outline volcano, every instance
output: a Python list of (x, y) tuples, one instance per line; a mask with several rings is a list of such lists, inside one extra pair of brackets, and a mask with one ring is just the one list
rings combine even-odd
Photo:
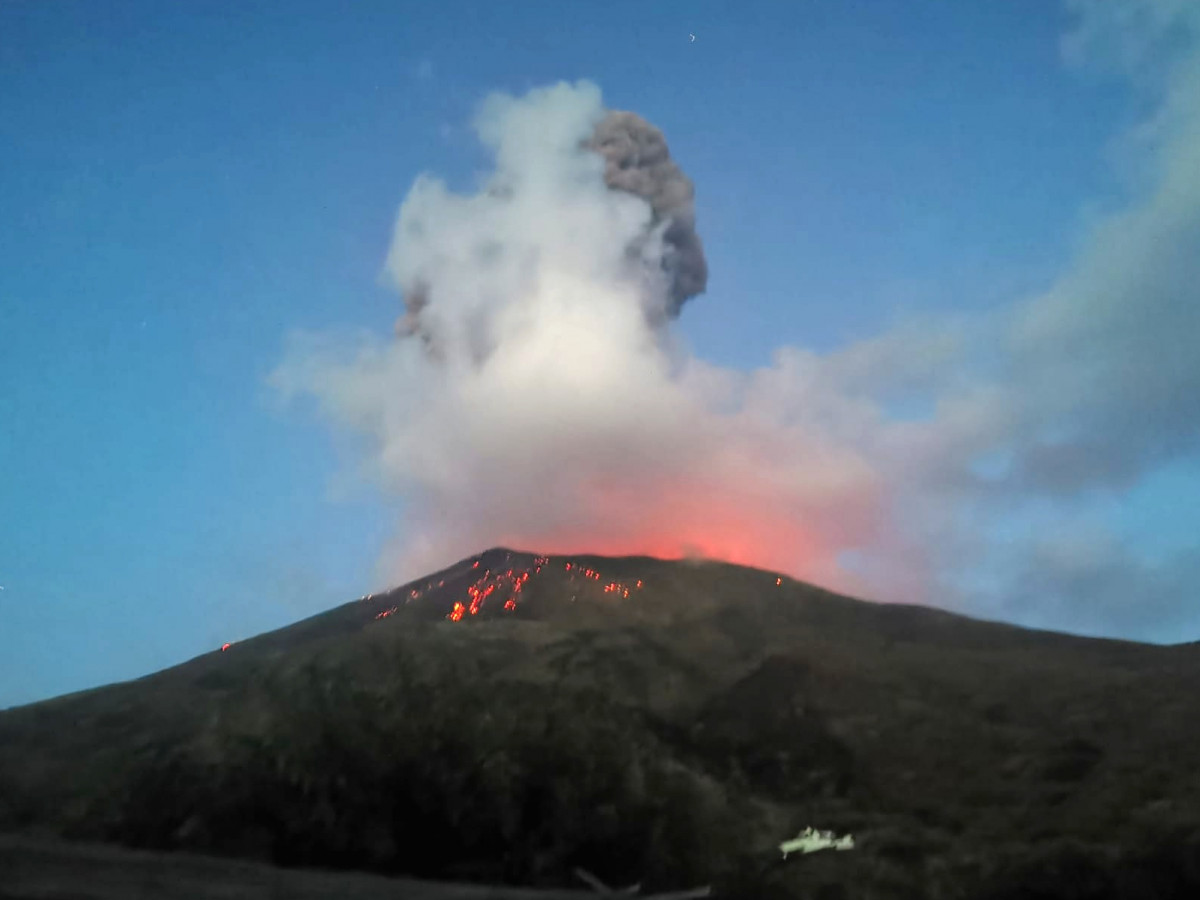
[[(542, 555), (495, 548), (395, 589), (361, 598), (280, 630), (235, 642), (155, 675), (0, 712), (0, 897), (50, 895), (5, 892), (4, 841), (96, 842), (153, 851), (169, 862), (198, 855), (280, 867), (313, 867), (453, 882), (579, 889), (578, 868), (610, 884), (640, 883), (644, 892), (711, 884), (714, 897), (788, 897), (1200, 897), (1200, 771), (1195, 764), (1200, 657), (1196, 645), (1158, 646), (1024, 629), (923, 607), (879, 604), (834, 594), (771, 572), (716, 562)], [(808, 826), (853, 836), (853, 850), (780, 858), (778, 846)], [(101, 896), (76, 883), (64, 896)]]

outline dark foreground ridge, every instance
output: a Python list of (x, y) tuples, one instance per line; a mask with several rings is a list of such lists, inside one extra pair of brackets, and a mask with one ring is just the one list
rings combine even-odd
[[(295, 876), (263, 865), (371, 872), (388, 877), (578, 890), (578, 867), (613, 885), (641, 884), (642, 894), (712, 885), (713, 896), (780, 898), (1102, 898), (1200, 896), (1200, 725), (1195, 714), (1200, 664), (1196, 646), (1161, 647), (1028, 630), (919, 607), (880, 605), (843, 597), (767, 572), (718, 563), (669, 562), (645, 558), (544, 557), (497, 548), (395, 590), (353, 602), (284, 629), (230, 645), (155, 675), (0, 713), (0, 859), (0, 898), (13, 841), (41, 840), (45, 853), (72, 853), (54, 840), (105, 842), (167, 853), (148, 865), (194, 865), (176, 851), (244, 861), (241, 869)], [(854, 836), (854, 849), (780, 858), (778, 844), (808, 826)], [(398, 896), (442, 897), (393, 880)], [(85, 880), (52, 896), (92, 897)], [(341, 896), (374, 897), (365, 881)]]
[(257, 863), (183, 853), (160, 853), (130, 850), (112, 846), (24, 838), (0, 835), (0, 900), (44, 900), (49, 897), (76, 900), (224, 900), (231, 897), (240, 900), (398, 900), (585, 900), (596, 895), (585, 891), (551, 891), (394, 878), (350, 872), (288, 869)]

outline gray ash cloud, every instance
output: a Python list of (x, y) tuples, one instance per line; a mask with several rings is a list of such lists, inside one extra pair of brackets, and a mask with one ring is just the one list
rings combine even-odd
[(611, 110), (598, 124), (587, 146), (605, 158), (605, 182), (610, 188), (630, 193), (649, 201), (653, 214), (652, 226), (664, 228), (662, 265), (668, 276), (669, 286), (666, 313), (673, 317), (678, 315), (684, 302), (704, 291), (707, 285), (708, 269), (701, 240), (695, 228), (694, 191), (692, 182), (672, 159), (663, 133), (649, 122), (632, 112)]

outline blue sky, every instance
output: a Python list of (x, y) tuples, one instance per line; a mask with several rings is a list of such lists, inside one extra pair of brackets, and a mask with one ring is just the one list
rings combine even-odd
[[(764, 365), (782, 343), (824, 353), (918, 315), (980, 314), (1048, 288), (1072, 258), (1090, 223), (1121, 205), (1138, 185), (1119, 139), (1148, 114), (1147, 100), (1119, 76), (1065, 65), (1060, 44), (1072, 15), (1052, 3), (880, 3), (217, 3), (197, 4), (56, 2), (0, 4), (0, 585), (0, 707), (143, 674), (377, 588), (372, 569), (397, 507), (343, 474), (356, 455), (355, 441), (281, 405), (266, 384), (291, 330), (363, 328), (387, 334), (401, 304), (379, 279), (399, 204), (417, 174), (431, 170), (468, 191), (488, 164), (468, 125), (482, 96), (586, 77), (601, 86), (607, 106), (635, 110), (660, 127), (697, 190), (697, 217), (712, 272), (707, 294), (690, 303), (678, 326), (698, 357), (738, 369)], [(1194, 456), (1180, 455), (1121, 495), (1093, 498), (1109, 527), (1147, 558), (1191, 551), (1200, 522), (1200, 478)]]

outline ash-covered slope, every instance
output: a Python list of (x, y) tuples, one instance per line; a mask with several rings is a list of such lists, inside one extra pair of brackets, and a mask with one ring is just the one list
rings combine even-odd
[[(0, 829), (429, 877), (531, 884), (570, 884), (572, 867), (583, 866), (611, 882), (670, 888), (711, 881), (723, 896), (1119, 897), (1153, 888), (1155, 896), (1190, 896), (1200, 885), (1200, 781), (1192, 760), (1200, 735), (1194, 714), (1200, 659), (1193, 647), (1160, 647), (1032, 631), (918, 607), (880, 605), (842, 597), (770, 573), (717, 563), (666, 562), (647, 558), (543, 557), (498, 548), (390, 592), (363, 599), (149, 677), (0, 713)], [(855, 834), (856, 850), (778, 864), (775, 845), (808, 824)]]

